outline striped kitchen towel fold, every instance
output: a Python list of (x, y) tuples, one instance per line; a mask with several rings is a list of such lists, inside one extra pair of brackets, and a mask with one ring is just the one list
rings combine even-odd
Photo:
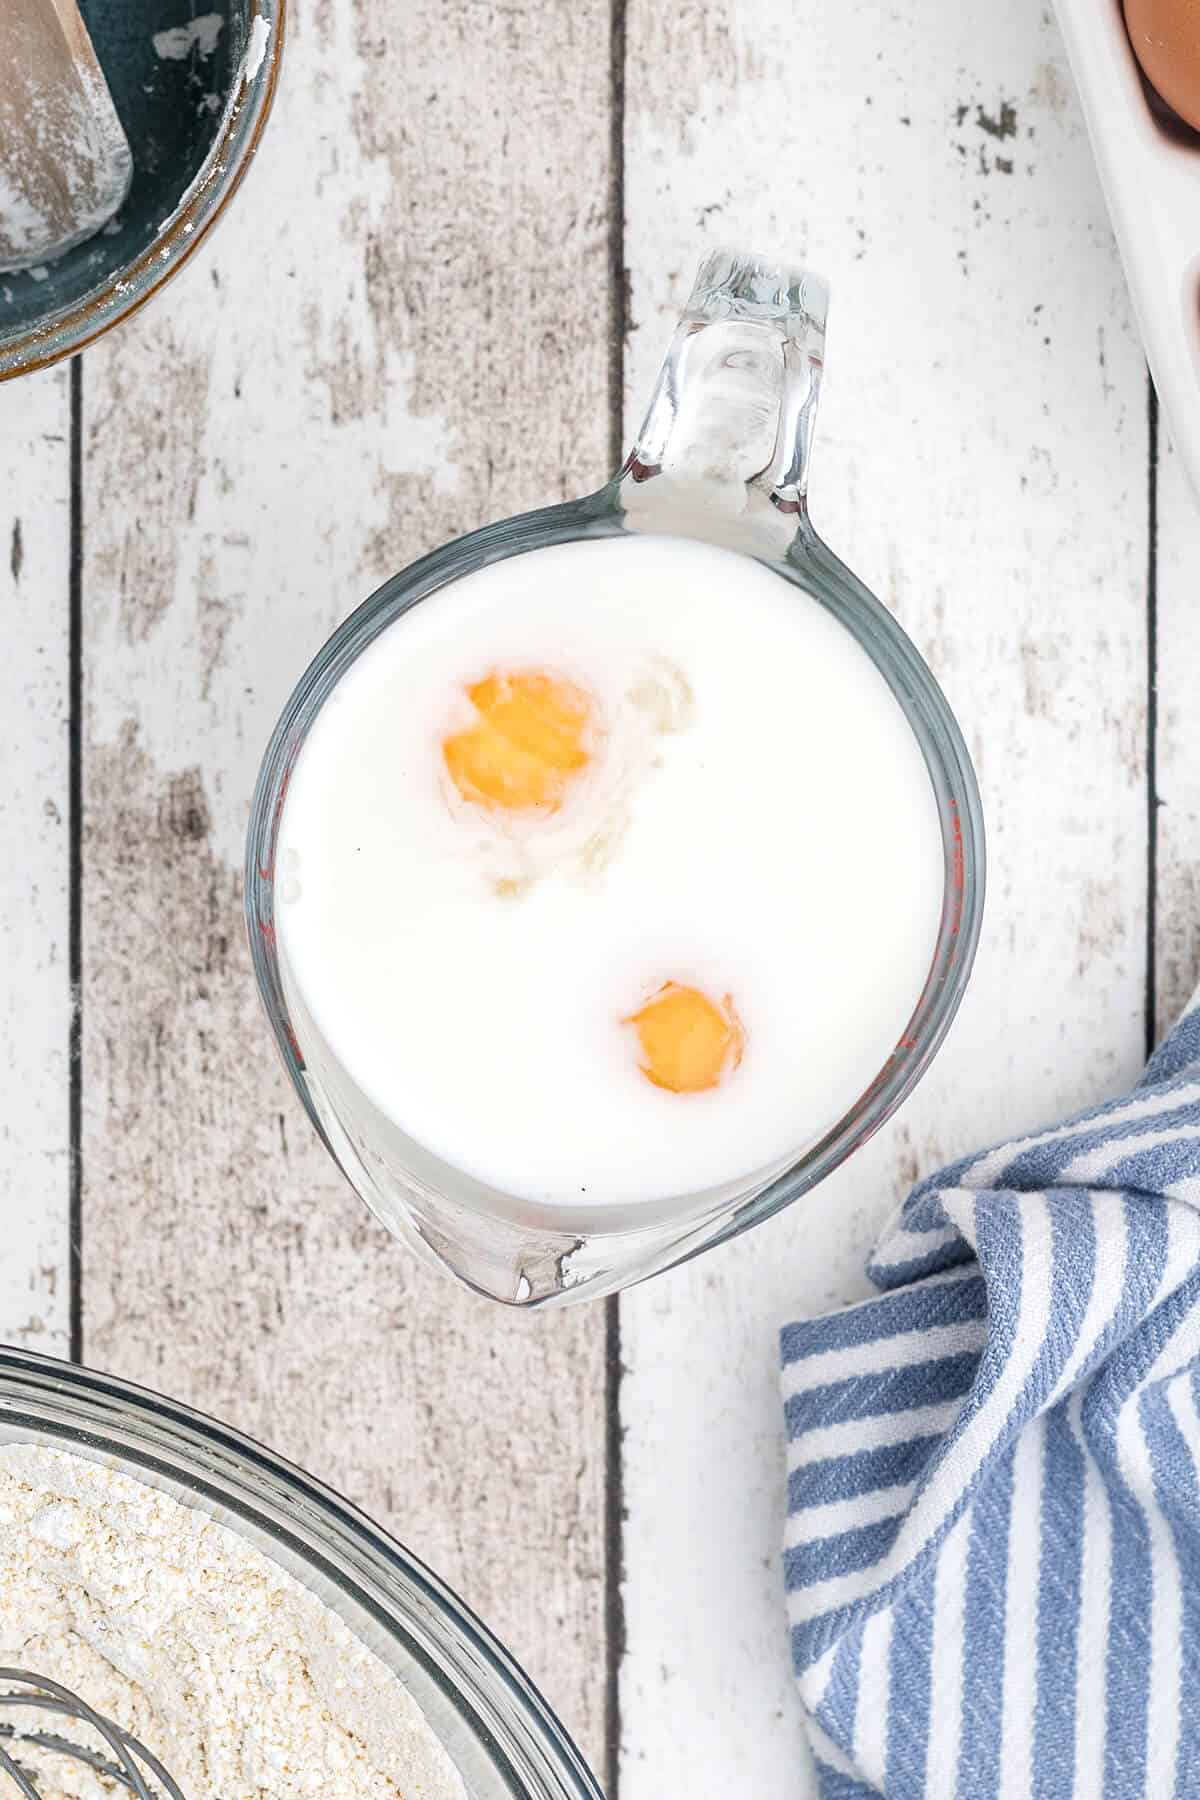
[(1130, 1095), (1059, 1126), (962, 1161), (916, 1187), (867, 1265), (880, 1295), (828, 1317), (791, 1323), (781, 1334), (789, 1450), (785, 1569), (792, 1652), (824, 1800), (978, 1800), (1021, 1795), (1040, 1800), (1153, 1800), (1200, 1795), (1200, 1008), (1195, 1001)]

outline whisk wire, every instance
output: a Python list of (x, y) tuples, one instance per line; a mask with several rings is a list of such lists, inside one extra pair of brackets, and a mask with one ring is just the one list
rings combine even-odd
[(10, 1776), (25, 1800), (41, 1800), (29, 1779), (21, 1768), (1, 1745), (0, 1748), (0, 1767)]
[[(154, 1776), (167, 1800), (185, 1800), (181, 1790), (156, 1756), (128, 1732), (99, 1713), (68, 1688), (52, 1680), (16, 1668), (0, 1667), (0, 1682), (18, 1685), (0, 1693), (0, 1707), (40, 1710), (73, 1719), (91, 1727), (113, 1753), (114, 1761), (50, 1732), (19, 1732), (9, 1723), (0, 1724), (0, 1734), (12, 1741), (26, 1742), (80, 1761), (125, 1787), (138, 1800), (161, 1800), (138, 1769), (139, 1762)], [(11, 1754), (0, 1743), (0, 1770), (8, 1774), (25, 1800), (41, 1800), (37, 1788)]]

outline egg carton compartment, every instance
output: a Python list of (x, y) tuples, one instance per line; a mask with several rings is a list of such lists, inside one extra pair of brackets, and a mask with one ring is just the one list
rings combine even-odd
[(1120, 0), (1056, 0), (1056, 7), (1151, 370), (1173, 440), (1196, 490), (1200, 494), (1200, 137), (1151, 87), (1133, 50)]

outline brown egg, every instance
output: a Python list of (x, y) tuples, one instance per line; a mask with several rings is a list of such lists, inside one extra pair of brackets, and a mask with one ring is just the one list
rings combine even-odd
[(1164, 101), (1191, 126), (1200, 131), (1200, 0), (1124, 0), (1125, 18), (1131, 44), (1148, 81)]

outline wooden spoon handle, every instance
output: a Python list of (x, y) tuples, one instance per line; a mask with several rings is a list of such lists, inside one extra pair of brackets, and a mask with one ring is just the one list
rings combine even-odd
[(0, 8), (0, 271), (31, 267), (50, 260), (99, 231), (126, 198), (132, 174), (132, 155), (76, 0), (4, 0)]

